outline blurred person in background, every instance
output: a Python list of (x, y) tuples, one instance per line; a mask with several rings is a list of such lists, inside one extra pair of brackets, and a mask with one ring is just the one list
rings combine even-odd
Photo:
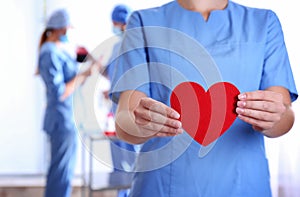
[(37, 74), (41, 76), (46, 88), (46, 92), (47, 104), (45, 112), (43, 128), (47, 134), (49, 138), (51, 149), (51, 159), (47, 175), (47, 179), (45, 191), (45, 197), (67, 197), (71, 196), (72, 187), (71, 183), (74, 172), (76, 159), (77, 143), (77, 137), (75, 123), (73, 117), (72, 94), (90, 75), (96, 64), (92, 64), (84, 72), (78, 73), (78, 63), (75, 57), (69, 54), (64, 48), (64, 44), (68, 41), (67, 32), (70, 27), (70, 16), (66, 9), (58, 9), (52, 13), (47, 22), (46, 27), (40, 38), (38, 64)]
[[(127, 22), (129, 17), (132, 12), (131, 8), (126, 5), (122, 4), (117, 4), (113, 9), (111, 14), (112, 26), (112, 30), (116, 37), (118, 35), (118, 41), (114, 45), (110, 59), (108, 64), (105, 70), (105, 76), (110, 80), (111, 80), (116, 69), (118, 69), (112, 62), (116, 59), (120, 49), (122, 38), (124, 34), (126, 27)], [(129, 144), (121, 140), (112, 140), (111, 143), (111, 147), (112, 159), (114, 171), (125, 171), (129, 172), (132, 171), (135, 159), (134, 152), (136, 152), (139, 146), (135, 145)], [(118, 196), (121, 197), (127, 196), (129, 190), (120, 190)], [(114, 102), (112, 105), (111, 114), (114, 116), (116, 109), (116, 105)], [(109, 92), (104, 92), (108, 98), (107, 93)]]
[(119, 39), (118, 40), (115, 44), (113, 48), (112, 53), (110, 58), (109, 63), (106, 69), (106, 74), (109, 79), (112, 79), (115, 67), (115, 64), (111, 64), (117, 56), (119, 52), (122, 39), (124, 33), (126, 28), (126, 25), (132, 11), (129, 7), (123, 4), (120, 4), (115, 6), (111, 14), (112, 26), (112, 30), (116, 37), (117, 35)]

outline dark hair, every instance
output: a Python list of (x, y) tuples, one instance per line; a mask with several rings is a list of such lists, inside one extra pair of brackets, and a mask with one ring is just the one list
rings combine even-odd
[[(46, 42), (47, 38), (49, 35), (50, 34), (52, 33), (53, 29), (45, 29), (40, 38), (39, 46), (39, 50), (41, 49), (42, 45)], [(38, 76), (39, 72), (38, 66), (35, 73), (36, 76), (37, 74)]]
[(49, 35), (53, 30), (54, 29), (45, 29), (41, 36), (39, 44), (39, 49), (40, 49), (42, 45), (46, 42), (47, 38)]

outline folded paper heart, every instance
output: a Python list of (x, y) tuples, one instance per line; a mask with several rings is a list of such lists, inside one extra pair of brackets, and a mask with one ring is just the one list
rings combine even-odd
[(206, 92), (202, 86), (194, 82), (184, 82), (177, 85), (172, 92), (170, 100), (172, 108), (179, 112), (181, 116), (180, 119), (184, 130), (199, 143), (206, 146), (213, 142), (226, 132), (235, 120), (237, 116), (235, 112), (237, 97), (240, 92), (233, 84), (226, 82), (219, 82), (212, 85)]

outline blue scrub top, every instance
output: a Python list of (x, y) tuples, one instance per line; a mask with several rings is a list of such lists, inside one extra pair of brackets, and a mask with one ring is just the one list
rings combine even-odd
[(42, 46), (40, 50), (39, 61), (39, 71), (42, 78), (45, 84), (46, 88), (46, 95), (47, 103), (44, 120), (44, 129), (47, 133), (51, 133), (54, 131), (74, 131), (75, 127), (73, 118), (73, 114), (72, 97), (70, 96), (63, 101), (60, 98), (63, 94), (65, 90), (65, 84), (71, 80), (76, 76), (77, 70), (77, 64), (76, 60), (69, 55), (66, 51), (57, 47), (54, 43), (50, 42), (45, 42)]
[[(280, 23), (275, 13), (270, 10), (246, 7), (230, 1), (225, 9), (211, 12), (207, 22), (199, 13), (187, 10), (181, 7), (176, 0), (160, 7), (137, 11), (132, 14), (128, 24), (128, 29), (122, 44), (122, 54), (115, 63), (119, 65), (115, 72), (111, 94), (113, 101), (118, 102), (120, 92), (127, 90), (138, 90), (155, 99), (168, 105), (172, 89), (182, 81), (195, 81), (207, 89), (213, 84), (219, 81), (226, 81), (232, 83), (242, 92), (266, 89), (271, 86), (283, 86), (289, 90), (293, 102), (298, 97)], [(264, 137), (261, 133), (254, 131), (250, 125), (237, 118), (228, 131), (209, 147), (203, 147), (195, 141), (186, 133), (175, 137), (153, 138), (145, 143), (137, 159), (136, 170), (131, 196), (141, 197), (164, 196), (176, 197), (187, 196), (220, 197), (228, 196), (233, 197), (266, 197), (271, 196), (270, 181), (268, 162), (265, 154)]]

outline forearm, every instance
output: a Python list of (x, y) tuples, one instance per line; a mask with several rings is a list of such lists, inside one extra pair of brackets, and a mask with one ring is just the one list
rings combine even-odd
[(84, 83), (84, 82), (89, 75), (87, 72), (82, 72), (84, 73), (81, 73), (77, 75), (71, 80), (65, 84), (65, 90), (63, 94), (60, 98), (61, 101), (62, 99), (62, 101), (69, 97), (77, 88), (79, 86)]
[(148, 140), (150, 136), (146, 137), (142, 137), (143, 135), (141, 134), (139, 129), (135, 121), (133, 109), (134, 110), (136, 106), (135, 102), (136, 103), (138, 103), (138, 100), (146, 96), (146, 95), (139, 93), (128, 91), (129, 92), (122, 93), (121, 96), (118, 107), (116, 115), (115, 127), (116, 127), (117, 136), (121, 139), (127, 142), (134, 144), (139, 144), (143, 143)]
[(274, 126), (274, 127), (268, 130), (262, 131), (262, 133), (266, 136), (271, 138), (275, 138), (283, 135), (290, 131), (294, 123), (294, 119), (295, 119), (293, 110), (292, 109), (291, 105), (287, 105), (286, 107), (286, 111), (285, 112), (282, 116), (281, 120), (277, 123)]
[(140, 137), (140, 135), (137, 127), (133, 120), (128, 116), (122, 116), (118, 115), (116, 118), (116, 124), (115, 124), (117, 136), (120, 139), (132, 144), (141, 144), (147, 141), (150, 137)]

